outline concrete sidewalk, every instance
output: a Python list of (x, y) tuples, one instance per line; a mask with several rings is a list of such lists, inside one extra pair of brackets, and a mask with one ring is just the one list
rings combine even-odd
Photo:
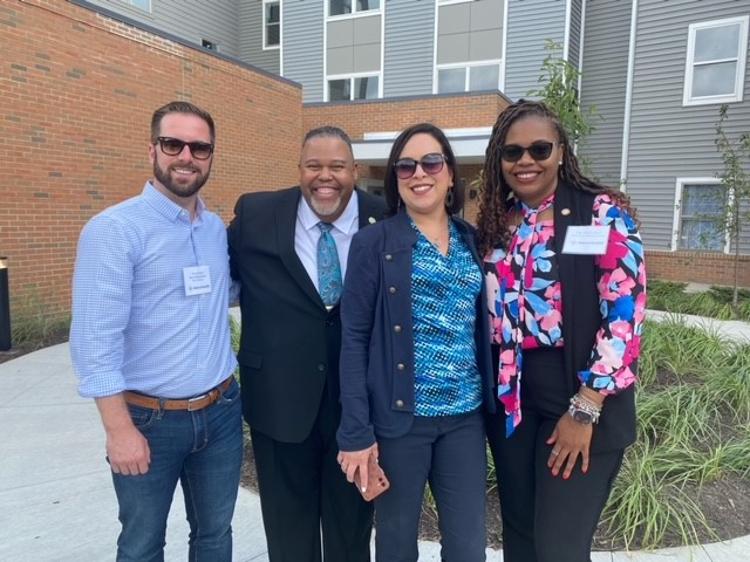
[[(67, 344), (61, 344), (0, 364), (0, 425), (4, 430), (0, 445), (0, 562), (105, 561), (114, 559), (115, 543), (119, 529), (116, 501), (104, 455), (104, 435), (94, 401), (78, 397)], [(690, 549), (684, 548), (647, 553), (594, 553), (593, 562), (655, 562), (659, 561), (732, 562), (750, 561), (750, 536), (727, 542)], [(234, 560), (245, 562), (268, 562), (258, 499), (254, 493), (241, 488), (234, 520)], [(169, 521), (165, 560), (186, 561), (188, 528), (185, 518), (181, 490), (178, 486)], [(439, 545), (426, 542), (420, 545), (420, 562), (439, 562)], [(502, 554), (488, 549), (488, 562), (501, 562)], [(745, 327), (750, 340), (750, 326)]]

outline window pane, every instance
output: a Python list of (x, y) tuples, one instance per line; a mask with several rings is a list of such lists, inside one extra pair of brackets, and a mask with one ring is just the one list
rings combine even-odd
[(682, 224), (679, 249), (691, 250), (722, 251), (725, 243), (724, 238), (717, 225), (711, 221), (690, 220), (683, 220)]
[(469, 89), (472, 91), (487, 90), (497, 90), (499, 87), (499, 65), (489, 65), (485, 66), (472, 67), (469, 69), (470, 75), (470, 80)]
[(695, 184), (683, 186), (682, 207), (681, 212), (683, 217), (708, 218), (720, 217), (723, 214), (725, 202), (725, 195), (726, 191), (723, 185), (719, 184), (712, 184), (704, 185)]
[(357, 0), (356, 6), (358, 11), (375, 10), (379, 9), (380, 4), (380, 0)]
[(279, 23), (280, 19), (280, 8), (279, 3), (270, 3), (266, 5), (266, 23), (272, 24), (275, 23)]
[(695, 39), (695, 45), (694, 62), (699, 62), (738, 57), (738, 47), (740, 31), (740, 23), (730, 25), (696, 30)]
[(351, 13), (352, 7), (351, 0), (329, 0), (330, 4), (330, 14), (331, 16)]
[(150, 11), (150, 0), (131, 0), (131, 4), (136, 7), (145, 11)]
[(458, 68), (456, 69), (443, 69), (438, 71), (438, 93), (452, 93), (465, 91), (465, 68)]
[(378, 77), (372, 77), (354, 78), (354, 99), (374, 99), (378, 98)]
[(280, 25), (278, 24), (268, 25), (266, 29), (266, 46), (275, 46), (280, 44)]
[(694, 66), (693, 77), (692, 97), (698, 97), (720, 95), (732, 95), (735, 91), (736, 74), (737, 68), (737, 63), (733, 62), (728, 62), (724, 63), (718, 63)]
[(351, 99), (350, 94), (350, 79), (343, 79), (341, 80), (331, 80), (328, 82), (329, 86), (329, 101), (340, 101), (345, 100), (347, 101)]

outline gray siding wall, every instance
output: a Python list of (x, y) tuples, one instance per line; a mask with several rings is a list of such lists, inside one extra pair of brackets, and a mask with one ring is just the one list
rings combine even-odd
[(550, 39), (562, 44), (564, 38), (565, 16), (565, 2), (557, 0), (509, 0), (508, 9), (507, 35), (505, 61), (505, 94), (513, 100), (526, 96), (528, 91), (536, 88), (541, 66), (546, 54), (544, 48), (545, 40)]
[(274, 74), (280, 74), (280, 49), (263, 50), (263, 30), (264, 20), (262, 0), (238, 0), (238, 8), (239, 58), (246, 63), (254, 65)]
[(579, 58), (581, 38), (582, 20), (582, 8), (583, 0), (567, 0), (571, 2), (571, 13), (570, 26), (569, 45), (568, 60), (572, 65), (577, 67), (579, 63)]
[(382, 16), (378, 15), (371, 16), (354, 18), (334, 21), (327, 23), (327, 43), (326, 48), (327, 66), (326, 71), (328, 75), (365, 72), (381, 72), (381, 26)]
[(583, 60), (581, 86), (581, 105), (586, 110), (594, 106), (598, 117), (592, 120), (596, 130), (579, 146), (579, 154), (585, 157), (590, 166), (589, 171), (602, 182), (614, 186), (619, 186), (623, 135), (631, 12), (632, 4), (630, 0), (598, 0), (587, 2), (583, 49)]
[(439, 6), (438, 27), (437, 64), (443, 64), (502, 58), (503, 0), (476, 0), (471, 2), (443, 6)]
[[(723, 169), (722, 161), (714, 145), (714, 126), (718, 118), (719, 104), (682, 107), (688, 24), (750, 14), (750, 0), (672, 0), (668, 2), (645, 1), (639, 2), (630, 143), (627, 177), (627, 189), (639, 210), (644, 238), (649, 249), (666, 250), (671, 246), (675, 196), (676, 177), (715, 177)], [(750, 68), (745, 69), (744, 102), (730, 104), (727, 130), (735, 135), (747, 130), (750, 123)], [(741, 245), (742, 253), (750, 253), (750, 236), (746, 235)]]
[(218, 44), (220, 53), (239, 58), (239, 49), (237, 17), (238, 12), (237, 5), (238, 0), (213, 0), (209, 3), (201, 0), (152, 0), (152, 12), (148, 13), (132, 6), (128, 2), (116, 0), (89, 0), (93, 3), (138, 21), (200, 45), (203, 38)]
[(318, 102), (323, 100), (324, 73), (323, 68), (324, 46), (323, 42), (324, 24), (324, 0), (307, 0), (305, 1), (288, 1), (284, 3), (282, 11), (282, 40), (284, 77), (303, 84), (303, 102)]
[(390, 0), (385, 3), (384, 88), (384, 97), (432, 94), (434, 51), (435, 0)]

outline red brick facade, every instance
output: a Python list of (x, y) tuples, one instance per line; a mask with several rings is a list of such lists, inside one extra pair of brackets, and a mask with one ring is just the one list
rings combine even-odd
[[(678, 252), (665, 252), (654, 251), (646, 253), (646, 261), (647, 271), (650, 277), (666, 280), (733, 286), (735, 274), (735, 263), (733, 255), (682, 251)], [(750, 287), (750, 255), (741, 255), (739, 259), (739, 276), (738, 285), (742, 287)]]
[[(501, 94), (489, 94), (379, 100), (371, 103), (303, 104), (299, 86), (119, 22), (61, 0), (2, 0), (0, 7), (0, 43), (4, 57), (0, 69), (0, 156), (3, 162), (0, 207), (0, 255), (10, 258), (11, 308), (19, 315), (29, 306), (53, 316), (64, 316), (69, 311), (70, 283), (78, 235), (84, 223), (98, 211), (138, 193), (151, 172), (147, 154), (150, 116), (154, 109), (175, 98), (191, 101), (211, 112), (217, 122), (217, 150), (211, 178), (203, 193), (209, 206), (229, 221), (235, 199), (244, 192), (295, 184), (300, 137), (306, 129), (325, 124), (341, 125), (357, 141), (368, 131), (397, 131), (415, 122), (428, 121), (444, 128), (487, 127), (508, 102)], [(650, 253), (649, 270), (655, 277), (731, 284), (731, 259), (710, 254)], [(740, 284), (750, 287), (750, 256), (744, 256)], [(465, 166), (462, 175), (468, 181), (474, 178), (480, 166)], [(477, 200), (468, 198), (467, 219), (475, 218)]]
[(0, 154), (3, 164), (0, 213), (0, 255), (10, 257), (11, 307), (18, 315), (28, 305), (54, 315), (68, 313), (70, 281), (78, 235), (85, 221), (100, 210), (140, 192), (151, 172), (147, 150), (152, 110), (175, 98), (191, 101), (211, 112), (217, 124), (217, 150), (211, 177), (203, 192), (209, 206), (228, 221), (239, 193), (293, 184), (297, 179), (296, 160), (302, 127), (302, 103), (300, 87), (134, 28), (60, 0), (3, 0), (0, 4), (0, 43), (3, 57), (0, 78)]

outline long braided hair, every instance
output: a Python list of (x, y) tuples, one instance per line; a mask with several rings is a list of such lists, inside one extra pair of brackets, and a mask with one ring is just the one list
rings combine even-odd
[(493, 128), (490, 141), (486, 150), (483, 172), (483, 181), (477, 225), (478, 233), (478, 247), (481, 255), (487, 255), (495, 248), (508, 248), (510, 241), (509, 223), (510, 211), (514, 204), (513, 192), (503, 177), (501, 159), (502, 148), (511, 125), (518, 120), (530, 116), (540, 117), (549, 121), (557, 133), (559, 143), (564, 146), (562, 163), (558, 170), (558, 179), (573, 188), (596, 194), (605, 192), (610, 195), (615, 203), (629, 212), (635, 220), (635, 211), (631, 208), (629, 198), (618, 190), (600, 184), (583, 175), (568, 136), (558, 116), (543, 102), (520, 99), (506, 108), (498, 117)]

